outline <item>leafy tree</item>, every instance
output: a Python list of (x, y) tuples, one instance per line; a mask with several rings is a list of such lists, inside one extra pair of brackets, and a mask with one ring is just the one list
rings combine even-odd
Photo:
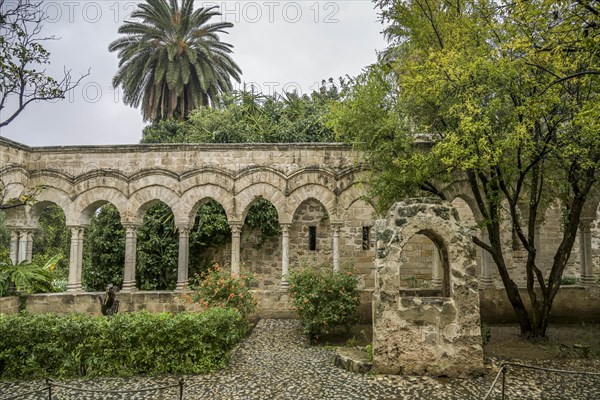
[(136, 275), (138, 289), (146, 290), (174, 290), (177, 282), (178, 254), (178, 234), (175, 226), (171, 209), (165, 203), (158, 203), (150, 208), (145, 215), (143, 225), (139, 228), (137, 247), (138, 253)]
[(231, 230), (227, 220), (227, 216), (222, 206), (214, 200), (210, 200), (201, 206), (196, 214), (194, 226), (190, 233), (189, 246), (190, 244), (189, 261), (189, 272), (191, 277), (196, 273), (206, 272), (211, 268), (215, 260), (206, 256), (206, 251), (210, 248), (221, 246), (231, 241)]
[(87, 290), (96, 291), (104, 291), (107, 285), (111, 283), (118, 287), (122, 287), (125, 255), (125, 230), (121, 224), (118, 210), (111, 204), (106, 204), (99, 208), (97, 212), (85, 234), (83, 267), (82, 274), (82, 284)]
[(341, 78), (338, 86), (333, 80), (323, 81), (319, 90), (303, 96), (293, 93), (287, 93), (281, 96), (269, 96), (244, 90), (224, 95), (217, 108), (200, 108), (192, 112), (186, 122), (172, 120), (157, 121), (144, 129), (142, 143), (282, 143), (305, 142), (332, 142), (335, 138), (332, 130), (324, 124), (324, 118), (328, 111), (328, 105), (339, 100), (348, 83)]
[(119, 68), (113, 79), (113, 87), (122, 86), (124, 91), (124, 102), (137, 108), (142, 103), (142, 113), (145, 120), (163, 120), (169, 118), (184, 119), (190, 111), (201, 107), (214, 105), (219, 95), (232, 89), (231, 78), (238, 80), (241, 71), (230, 56), (232, 45), (220, 41), (218, 33), (224, 33), (234, 25), (226, 22), (210, 22), (213, 18), (220, 15), (213, 7), (193, 9), (193, 0), (155, 0), (147, 0), (146, 3), (138, 4), (138, 8), (131, 14), (132, 19), (119, 28), (119, 33), (125, 35), (110, 44), (109, 51), (118, 51), (119, 61)]
[(46, 17), (40, 7), (41, 2), (32, 2), (28, 0), (0, 0), (0, 128), (9, 124), (32, 102), (47, 101), (58, 99), (64, 99), (66, 93), (76, 87), (89, 73), (82, 75), (78, 80), (73, 80), (69, 71), (65, 70), (63, 76), (58, 80), (46, 74), (44, 66), (50, 63), (50, 54), (43, 46), (44, 41), (53, 39), (53, 37), (44, 37), (41, 33)]
[[(513, 2), (418, 0), (400, 2), (376, 1), (382, 12), (382, 19), (391, 25), (385, 30), (394, 48), (385, 61), (389, 71), (385, 79), (394, 79), (399, 87), (388, 111), (402, 116), (404, 120), (388, 129), (374, 128), (370, 131), (360, 116), (368, 116), (375, 104), (385, 104), (391, 98), (376, 89), (378, 78), (369, 77), (350, 94), (345, 105), (339, 109), (333, 123), (339, 135), (349, 134), (350, 127), (341, 122), (346, 117), (359, 121), (358, 137), (373, 168), (374, 194), (378, 195), (383, 208), (396, 198), (426, 191), (443, 197), (441, 190), (445, 182), (459, 178), (466, 178), (483, 219), (479, 223), (487, 233), (489, 244), (473, 236), (474, 243), (491, 253), (524, 335), (539, 337), (545, 335), (553, 302), (576, 237), (580, 215), (595, 181), (600, 157), (598, 93), (598, 14), (594, 4), (546, 1)], [(558, 198), (563, 209), (563, 235), (549, 271), (542, 271), (537, 263), (536, 225), (543, 217), (541, 209)], [(507, 265), (506, 255), (501, 243), (501, 227), (506, 212), (517, 240), (527, 253), (525, 265), (527, 291), (533, 306), (531, 311), (527, 310)], [(376, 121), (395, 120), (392, 115), (381, 115)], [(360, 109), (361, 101), (372, 106)]]

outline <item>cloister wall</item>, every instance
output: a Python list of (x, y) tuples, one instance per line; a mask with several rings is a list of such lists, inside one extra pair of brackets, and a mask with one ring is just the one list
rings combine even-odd
[[(374, 285), (373, 262), (375, 251), (373, 206), (365, 200), (366, 186), (360, 155), (349, 146), (342, 144), (196, 144), (29, 147), (0, 137), (0, 177), (6, 185), (7, 197), (18, 196), (24, 189), (44, 185), (35, 205), (8, 211), (6, 223), (20, 237), (16, 243), (25, 257), (30, 255), (32, 233), (42, 209), (52, 202), (62, 208), (72, 233), (70, 291), (81, 291), (82, 235), (98, 207), (109, 202), (115, 205), (128, 232), (126, 241), (130, 248), (124, 269), (135, 275), (135, 230), (142, 222), (145, 211), (158, 200), (166, 203), (173, 211), (180, 234), (180, 246), (185, 249), (185, 230), (191, 228), (196, 211), (207, 199), (214, 199), (223, 206), (232, 229), (239, 232), (238, 241), (212, 251), (213, 257), (241, 271), (255, 272), (259, 279), (258, 291), (278, 292), (286, 268), (293, 268), (306, 261), (333, 263), (335, 253), (341, 266), (350, 262), (360, 271), (365, 288), (370, 291)], [(598, 196), (591, 198), (582, 223), (584, 233), (591, 244), (591, 274), (583, 276), (579, 237), (575, 244), (565, 276), (586, 279), (584, 283), (593, 286), (600, 273), (600, 226), (597, 215)], [(289, 256), (285, 265), (283, 254), (284, 236), (270, 238), (261, 247), (257, 246), (258, 236), (243, 224), (250, 205), (259, 198), (268, 199), (278, 211), (279, 224), (287, 230)], [(403, 256), (407, 258), (405, 275), (432, 279), (433, 254), (428, 238), (415, 236)], [(561, 227), (559, 208), (554, 204), (546, 210), (539, 229), (541, 261), (546, 269), (556, 248)], [(476, 209), (464, 182), (456, 181), (442, 190), (458, 211), (461, 223), (474, 227)], [(520, 265), (525, 254), (515, 243), (508, 225), (503, 234), (509, 266), (517, 283), (524, 284), (524, 272)], [(481, 273), (480, 286), (501, 287), (493, 262), (477, 248), (476, 259)], [(308, 250), (309, 226), (317, 227), (317, 250)], [(180, 257), (179, 287), (187, 280), (187, 257)], [(365, 228), (369, 233), (366, 245), (363, 239)], [(472, 234), (479, 234), (475, 226)]]

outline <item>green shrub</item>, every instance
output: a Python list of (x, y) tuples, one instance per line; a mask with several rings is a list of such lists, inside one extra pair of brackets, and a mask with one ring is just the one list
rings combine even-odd
[(7, 295), (11, 284), (13, 284), (17, 292), (37, 293), (42, 292), (52, 292), (57, 291), (53, 284), (55, 277), (54, 273), (58, 262), (63, 258), (60, 254), (48, 259), (44, 266), (25, 260), (13, 266), (11, 259), (5, 260), (0, 260), (0, 296)]
[(48, 376), (60, 377), (178, 373), (204, 373), (225, 366), (231, 349), (244, 337), (249, 325), (234, 309), (212, 308), (201, 313), (151, 314), (144, 312), (131, 314), (121, 313), (108, 318), (74, 314), (59, 316), (51, 314), (31, 315), (25, 313), (11, 316), (0, 315), (0, 335), (3, 339), (0, 343), (0, 378), (32, 378)]
[(357, 277), (353, 271), (335, 273), (332, 268), (308, 266), (292, 271), (289, 277), (291, 304), (296, 308), (305, 332), (312, 340), (330, 332), (334, 329), (341, 328), (347, 328), (358, 320), (357, 312), (360, 301), (360, 293), (357, 286)]
[(217, 307), (232, 308), (239, 312), (245, 318), (256, 311), (257, 302), (250, 291), (254, 278), (252, 275), (243, 275), (237, 276), (229, 272), (224, 270), (216, 263), (209, 271), (193, 275), (189, 282), (189, 286), (192, 291), (188, 301), (197, 303), (205, 307)]
[(561, 280), (561, 285), (566, 285), (564, 286), (571, 285), (575, 285), (579, 284), (579, 278), (575, 277), (563, 277)]

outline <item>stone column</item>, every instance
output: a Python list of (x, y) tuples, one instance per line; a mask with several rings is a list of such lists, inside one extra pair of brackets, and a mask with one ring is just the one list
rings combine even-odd
[(592, 250), (592, 237), (590, 225), (592, 221), (588, 219), (580, 220), (579, 229), (580, 261), (580, 273), (581, 277), (580, 281), (582, 285), (589, 286), (595, 285), (595, 279), (593, 271)]
[(240, 275), (240, 254), (241, 234), (242, 224), (236, 223), (229, 224), (232, 232), (231, 265), (231, 273), (236, 275)]
[(442, 288), (443, 274), (440, 256), (439, 250), (435, 243), (432, 243), (432, 256), (433, 260), (432, 271), (432, 287), (436, 289)]
[(33, 257), (33, 230), (29, 229), (31, 230), (26, 231), (26, 259), (30, 261), (32, 261)]
[(10, 235), (10, 247), (9, 251), (10, 255), (10, 259), (13, 265), (15, 265), (18, 263), (19, 243), (19, 231), (15, 230), (11, 230)]
[(136, 262), (137, 240), (137, 231), (140, 226), (134, 225), (125, 225), (125, 254), (124, 277), (122, 291), (126, 292), (136, 291)]
[(340, 268), (339, 242), (340, 236), (340, 230), (341, 224), (339, 223), (332, 223), (333, 233), (333, 268), (335, 272), (339, 272)]
[[(492, 267), (493, 261), (490, 253), (486, 249), (481, 248), (481, 272), (480, 287), (493, 287), (494, 285), (492, 275)], [(480, 237), (482, 241), (489, 245), (490, 244), (489, 239), (484, 229), (480, 233)]]
[(69, 270), (67, 289), (68, 292), (78, 292), (82, 290), (81, 282), (82, 270), (83, 247), (84, 233), (84, 228), (76, 226), (70, 227), (71, 235)]
[(291, 224), (281, 224), (282, 234), (282, 273), (281, 286), (284, 287), (290, 286), (289, 285), (287, 280), (289, 271), (289, 229)]
[(178, 227), (179, 235), (178, 262), (178, 274), (176, 290), (183, 290), (187, 286), (188, 280), (189, 247), (189, 228), (185, 226)]
[(26, 230), (20, 230), (18, 233), (18, 248), (17, 253), (18, 257), (17, 259), (17, 263), (21, 263), (23, 261), (27, 260), (28, 246), (27, 239), (28, 241), (28, 235)]

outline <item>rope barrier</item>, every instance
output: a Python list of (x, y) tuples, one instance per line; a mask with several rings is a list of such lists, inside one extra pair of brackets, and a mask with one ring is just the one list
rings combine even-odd
[(14, 400), (33, 394), (45, 391), (48, 391), (48, 399), (52, 400), (52, 388), (59, 388), (71, 391), (80, 392), (107, 394), (113, 394), (117, 395), (122, 394), (130, 394), (164, 390), (168, 389), (179, 388), (179, 399), (183, 400), (185, 382), (183, 378), (180, 378), (177, 384), (174, 384), (149, 388), (134, 389), (126, 390), (114, 390), (90, 389), (61, 384), (60, 384), (51, 379), (47, 378), (46, 383), (44, 388), (3, 398), (1, 400)]
[(45, 391), (49, 390), (48, 389), (47, 387), (42, 388), (44, 389), (40, 389), (34, 390), (16, 395), (15, 395), (8, 397), (2, 398), (2, 400), (14, 400), (23, 397), (33, 394)]
[(501, 393), (502, 399), (504, 399), (505, 393), (505, 377), (509, 366), (514, 367), (539, 371), (554, 373), (574, 375), (595, 376), (600, 377), (600, 373), (585, 371), (577, 371), (565, 370), (541, 367), (516, 363), (503, 363), (500, 368), (490, 388), (482, 400), (487, 400), (491, 394), (499, 379), (502, 374), (502, 389)]

